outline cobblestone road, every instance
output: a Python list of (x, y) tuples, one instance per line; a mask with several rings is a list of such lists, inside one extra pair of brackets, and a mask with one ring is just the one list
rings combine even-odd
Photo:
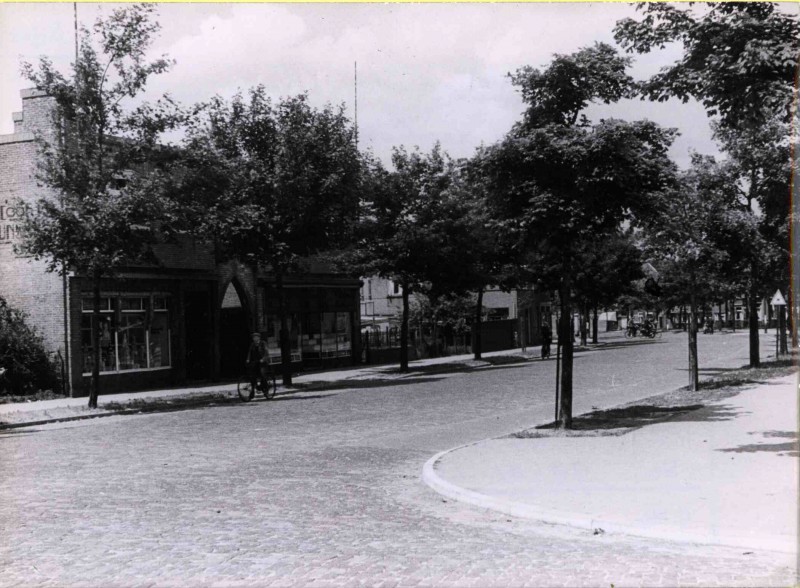
[[(534, 362), (469, 372), (419, 374), (390, 384), (365, 381), (353, 389), (301, 394), (273, 401), (49, 426), (1, 434), (0, 474), (0, 586), (38, 586), (635, 586), (785, 586), (795, 583), (793, 558), (773, 553), (687, 545), (581, 531), (520, 520), (443, 499), (420, 483), (421, 465), (435, 452), (463, 443), (513, 431), (552, 418), (553, 362)], [(576, 362), (576, 413), (670, 390), (685, 383), (685, 338), (675, 334), (655, 343), (613, 347), (580, 355)], [(746, 364), (746, 336), (720, 335), (700, 340), (703, 364), (716, 369)]]

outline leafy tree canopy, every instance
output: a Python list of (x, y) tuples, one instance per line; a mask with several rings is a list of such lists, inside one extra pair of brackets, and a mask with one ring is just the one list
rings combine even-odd
[(678, 6), (658, 2), (638, 4), (638, 10), (644, 14), (641, 20), (624, 19), (615, 26), (615, 39), (630, 52), (648, 53), (674, 42), (683, 44), (683, 57), (642, 84), (643, 95), (653, 100), (664, 101), (673, 96), (686, 102), (690, 97), (700, 101), (711, 116), (718, 115), (723, 125), (730, 128), (756, 126), (776, 115), (788, 123), (791, 116), (791, 106), (796, 96), (795, 82), (800, 52), (800, 27), (796, 15), (785, 12), (778, 3), (742, 2), (709, 3), (702, 8), (694, 4)]
[(69, 78), (56, 70), (50, 60), (42, 57), (37, 68), (28, 63), (23, 64), (23, 74), (39, 89), (54, 99), (52, 130), (39, 132), (38, 180), (50, 191), (29, 209), (24, 240), (20, 248), (23, 253), (47, 260), (49, 271), (69, 269), (90, 275), (111, 275), (119, 267), (151, 258), (149, 247), (171, 228), (176, 212), (163, 190), (166, 180), (163, 151), (158, 142), (159, 136), (177, 122), (176, 108), (168, 96), (155, 104), (144, 104), (126, 111), (123, 104), (143, 90), (149, 76), (167, 71), (172, 62), (164, 58), (147, 61), (146, 53), (159, 26), (151, 20), (154, 9), (152, 5), (133, 5), (114, 10), (107, 19), (98, 19), (91, 30), (82, 29), (79, 55)]
[[(633, 95), (633, 79), (625, 72), (631, 62), (630, 58), (620, 56), (614, 48), (607, 44), (597, 43), (569, 55), (556, 54), (546, 69), (542, 70), (527, 66), (520, 68), (513, 74), (509, 74), (514, 85), (518, 87), (528, 108), (524, 122), (525, 126), (539, 127), (548, 124), (574, 125), (579, 122), (579, 116), (589, 103), (598, 100), (608, 104)], [(589, 123), (584, 117), (580, 123), (585, 126)]]
[(217, 97), (200, 106), (188, 129), (185, 144), (183, 194), (194, 220), (195, 233), (213, 238), (221, 255), (234, 256), (251, 263), (268, 263), (284, 272), (296, 266), (299, 258), (346, 245), (357, 217), (361, 183), (362, 162), (354, 143), (354, 130), (342, 107), (312, 108), (305, 93), (273, 103), (264, 86), (257, 86), (244, 95), (239, 93), (229, 101)]

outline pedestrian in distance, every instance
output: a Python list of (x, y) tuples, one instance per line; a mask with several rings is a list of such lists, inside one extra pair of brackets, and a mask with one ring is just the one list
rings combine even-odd
[(251, 342), (248, 350), (246, 359), (247, 371), (251, 382), (250, 399), (252, 399), (259, 383), (260, 378), (262, 383), (267, 382), (269, 354), (266, 343), (262, 340), (260, 332), (253, 332), (251, 336)]
[(714, 332), (714, 322), (712, 317), (707, 317), (705, 323), (704, 334), (713, 334)]
[(552, 330), (549, 324), (546, 321), (542, 326), (541, 330), (542, 340), (541, 355), (542, 359), (549, 358), (550, 354), (550, 349), (552, 341)]

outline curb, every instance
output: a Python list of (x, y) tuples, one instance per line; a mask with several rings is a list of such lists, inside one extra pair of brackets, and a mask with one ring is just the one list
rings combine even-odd
[(612, 520), (596, 518), (586, 514), (544, 508), (531, 504), (526, 504), (490, 496), (460, 487), (439, 476), (436, 472), (437, 463), (449, 454), (494, 439), (487, 439), (446, 450), (435, 455), (423, 465), (422, 479), (429, 487), (438, 493), (454, 500), (521, 518), (549, 524), (558, 524), (591, 531), (618, 533), (627, 535), (686, 543), (782, 552), (797, 554), (797, 542), (795, 538), (778, 535), (720, 536), (693, 529), (685, 529), (664, 525), (651, 525), (640, 527), (619, 523)]
[(56, 417), (48, 419), (15, 423), (0, 423), (0, 431), (28, 427), (57, 423), (84, 420), (107, 417), (123, 414), (129, 414), (141, 411), (138, 409), (125, 409), (127, 410), (105, 412), (101, 413), (68, 417)]
[[(51, 424), (86, 420), (121, 415), (153, 414), (178, 411), (198, 407), (215, 405), (213, 400), (208, 401), (178, 407), (166, 405), (160, 408), (150, 409), (146, 406), (142, 406), (110, 410), (99, 407), (95, 413), (71, 416), (54, 417), (36, 420), (11, 423), (0, 422), (0, 431)], [(306, 388), (290, 390), (283, 390), (277, 393), (276, 396), (290, 395), (298, 393), (325, 391), (325, 385), (312, 385)], [(157, 405), (166, 398), (191, 398), (192, 394), (184, 396), (152, 397), (153, 405)]]

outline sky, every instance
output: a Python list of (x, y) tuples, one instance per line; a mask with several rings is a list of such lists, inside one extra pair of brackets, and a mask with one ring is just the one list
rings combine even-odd
[[(145, 97), (151, 101), (166, 92), (183, 104), (195, 104), (217, 94), (227, 97), (261, 83), (275, 99), (307, 91), (313, 105), (345, 103), (349, 117), (354, 115), (355, 66), (357, 62), (359, 144), (388, 162), (393, 145), (430, 149), (437, 140), (452, 157), (469, 157), (481, 145), (500, 140), (525, 109), (507, 74), (525, 65), (545, 67), (554, 53), (570, 53), (599, 41), (614, 44), (612, 28), (619, 19), (637, 14), (631, 5), (614, 3), (450, 4), (209, 4), (162, 4), (157, 10), (162, 29), (153, 46), (153, 55), (166, 54), (177, 62), (168, 73), (152, 78)], [(4, 4), (0, 4), (0, 134), (13, 132), (11, 113), (21, 109), (20, 89), (31, 86), (19, 74), (20, 62), (47, 55), (65, 72), (74, 56), (73, 4)], [(702, 106), (674, 101), (663, 103), (628, 100), (615, 105), (591, 107), (590, 118), (615, 117), (628, 120), (649, 119), (680, 131), (670, 154), (684, 168), (692, 151), (717, 154)], [(677, 46), (635, 58), (630, 74), (642, 80), (681, 55)], [(79, 23), (88, 25), (110, 5), (78, 4)]]

